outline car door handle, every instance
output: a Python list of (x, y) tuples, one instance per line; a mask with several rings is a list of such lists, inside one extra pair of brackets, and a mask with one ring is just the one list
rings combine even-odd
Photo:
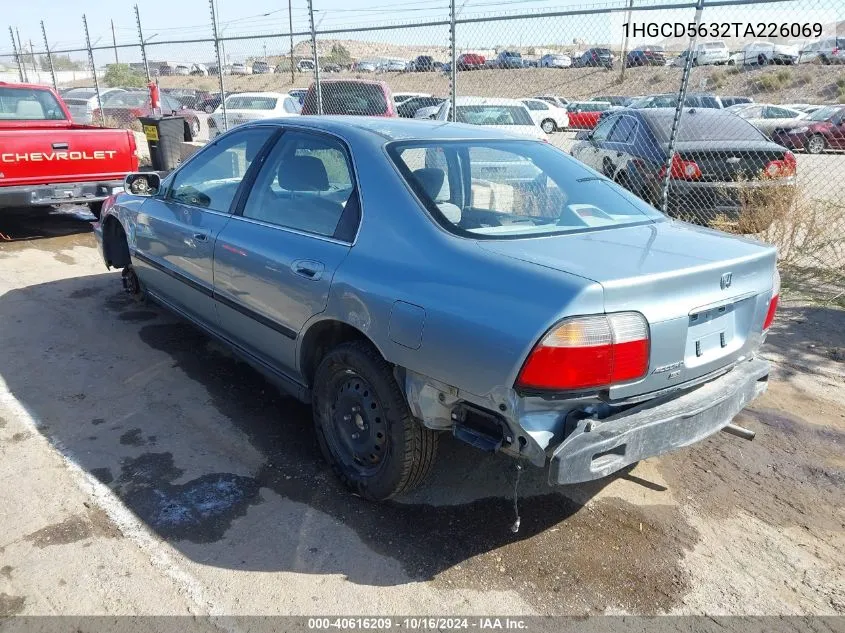
[(208, 240), (208, 234), (204, 233), (195, 233), (193, 236), (194, 239), (201, 242), (207, 242)]
[(68, 142), (55, 142), (57, 143), (52, 143), (52, 149), (57, 150), (66, 150), (70, 147)]
[(324, 270), (324, 265), (320, 262), (312, 260), (296, 260), (291, 264), (291, 268), (295, 274), (299, 275), (314, 281), (319, 280)]

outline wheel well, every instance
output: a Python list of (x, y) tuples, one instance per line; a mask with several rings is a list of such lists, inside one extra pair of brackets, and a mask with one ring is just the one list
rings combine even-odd
[(103, 248), (107, 266), (118, 268), (122, 268), (131, 264), (129, 249), (126, 235), (123, 228), (118, 220), (112, 216), (108, 216), (104, 221), (103, 232)]
[(300, 370), (308, 385), (312, 384), (316, 370), (324, 356), (335, 347), (343, 343), (354, 341), (362, 341), (370, 345), (377, 351), (379, 350), (366, 335), (356, 328), (340, 321), (326, 320), (315, 324), (306, 332), (301, 346), (300, 357)]

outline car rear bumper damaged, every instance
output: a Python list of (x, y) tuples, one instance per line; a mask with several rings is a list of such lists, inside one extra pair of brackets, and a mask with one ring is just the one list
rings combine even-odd
[(663, 454), (695, 443), (726, 427), (739, 412), (767, 388), (769, 364), (760, 358), (742, 363), (721, 377), (686, 392), (652, 400), (602, 420), (584, 419), (554, 451), (551, 459), (549, 478), (550, 484), (574, 484), (601, 478), (643, 459)]

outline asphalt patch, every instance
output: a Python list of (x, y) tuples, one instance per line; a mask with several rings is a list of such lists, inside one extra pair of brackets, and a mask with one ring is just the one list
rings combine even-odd
[(142, 429), (136, 428), (125, 432), (121, 435), (119, 440), (121, 445), (136, 446), (142, 446), (146, 443), (142, 435)]
[(68, 294), (68, 297), (72, 299), (80, 299), (89, 298), (98, 294), (104, 289), (101, 287), (90, 287), (76, 290)]
[(74, 515), (61, 522), (44, 527), (26, 536), (25, 539), (29, 541), (35, 546), (41, 548), (57, 545), (64, 545), (84, 540), (93, 537), (105, 537), (112, 538), (119, 537), (120, 533), (104, 512), (96, 508), (88, 508), (86, 513)]
[(0, 593), (0, 617), (8, 617), (16, 615), (22, 612), (24, 608), (26, 600), (25, 597), (9, 595), (4, 593)]
[(123, 321), (132, 322), (144, 322), (154, 320), (159, 316), (157, 312), (146, 310), (128, 310), (130, 311), (125, 311), (119, 314), (118, 318)]

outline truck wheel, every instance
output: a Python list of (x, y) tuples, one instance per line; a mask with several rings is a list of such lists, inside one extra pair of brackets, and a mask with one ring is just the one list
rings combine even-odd
[(98, 202), (93, 202), (88, 204), (90, 211), (95, 217), (99, 221), (101, 218), (101, 212), (103, 204), (103, 200)]
[(391, 367), (368, 343), (350, 342), (339, 345), (325, 356), (316, 370), (312, 397), (314, 425), (321, 451), (335, 473), (349, 489), (367, 499), (379, 501), (416, 487), (425, 479), (433, 466), (438, 434), (423, 426), (412, 417), (403, 394), (393, 375)]

